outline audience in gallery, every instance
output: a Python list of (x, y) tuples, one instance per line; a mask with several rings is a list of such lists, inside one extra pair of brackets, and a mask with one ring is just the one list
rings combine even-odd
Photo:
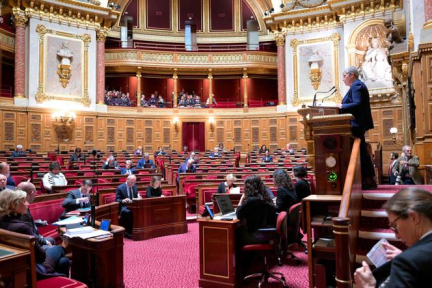
[(259, 150), (259, 154), (263, 154), (269, 149), (265, 146), (267, 145), (262, 145), (260, 149)]
[[(216, 99), (215, 98), (213, 93), (212, 95), (212, 99), (213, 97), (212, 102), (213, 102), (212, 105), (217, 105)], [(205, 106), (208, 107), (209, 107), (210, 103), (210, 98), (207, 98)]]
[(167, 154), (166, 151), (164, 151), (162, 146), (159, 146), (157, 151), (155, 152), (155, 156), (162, 156)]
[[(28, 213), (28, 208), (29, 204), (27, 200), (27, 195), (24, 191), (18, 190), (13, 191), (9, 190), (4, 190), (0, 195), (0, 228), (10, 231), (37, 237), (38, 236), (34, 234), (32, 226), (28, 225), (28, 223), (21, 218)], [(65, 257), (65, 252), (64, 247), (48, 244), (41, 247), (38, 240), (34, 245), (37, 276), (56, 273), (60, 273), (67, 277), (69, 274), (70, 263), (69, 259)]]
[(294, 186), (294, 190), (296, 194), (298, 201), (301, 202), (303, 198), (305, 198), (311, 195), (311, 188), (308, 181), (304, 179), (307, 178), (307, 170), (304, 166), (300, 165), (298, 165), (293, 168), (293, 174), (296, 179), (296, 182)]
[(409, 185), (414, 184), (418, 185), (422, 185), (422, 178), (418, 172), (419, 162), (419, 156), (412, 156), (412, 149), (409, 145), (405, 145), (402, 149), (402, 153), (400, 157), (396, 161), (393, 166), (392, 172), (396, 177), (395, 185), (402, 185), (400, 184)]
[(216, 157), (220, 157), (221, 155), (219, 152), (219, 147), (217, 146), (218, 147), (214, 147), (214, 151), (208, 156), (213, 158)]
[(266, 150), (265, 153), (266, 154), (262, 157), (262, 161), (260, 162), (265, 163), (273, 163), (273, 157), (269, 154), (269, 150)]
[[(136, 169), (137, 168), (133, 167), (133, 163), (132, 160), (126, 160), (125, 163), (125, 167), (120, 168), (120, 173), (123, 175), (132, 175)], [(140, 160), (142, 160), (141, 158)]]
[(145, 94), (142, 94), (141, 97), (140, 102), (142, 107), (164, 108), (166, 107), (166, 103), (162, 96), (162, 95), (159, 94), (158, 91), (153, 92), (148, 100), (145, 99)]
[(12, 152), (12, 155), (11, 156), (15, 158), (16, 157), (23, 157), (27, 156), (26, 151), (24, 151), (23, 146), (19, 144), (19, 145), (16, 146), (16, 150)]
[(2, 192), (2, 191), (7, 189), (11, 190), (15, 190), (15, 186), (13, 186), (7, 185), (7, 177), (5, 175), (1, 174), (0, 175), (0, 192)]
[(390, 229), (394, 231), (396, 237), (409, 247), (403, 252), (389, 244), (383, 244), (386, 251), (386, 258), (389, 261), (372, 271), (367, 263), (363, 261), (362, 266), (356, 270), (354, 276), (357, 287), (363, 288), (376, 287), (430, 287), (430, 275), (432, 271), (432, 259), (431, 255), (432, 245), (432, 195), (429, 191), (414, 187), (402, 189), (391, 197), (383, 207), (387, 211)]
[(161, 177), (157, 176), (153, 176), (151, 179), (150, 185), (146, 188), (146, 198), (150, 198), (165, 197), (162, 193), (161, 181)]
[(125, 183), (119, 185), (116, 190), (116, 200), (119, 204), (119, 212), (121, 219), (121, 221), (125, 229), (125, 238), (132, 238), (133, 220), (133, 215), (132, 213), (125, 204), (128, 203), (132, 203), (134, 199), (138, 198), (138, 200), (142, 198), (138, 191), (136, 184), (136, 175), (129, 175)]
[(6, 185), (13, 186), (11, 187), (16, 187), (16, 184), (13, 179), (11, 175), (10, 174), (10, 167), (8, 163), (6, 162), (1, 162), (0, 165), (0, 174), (2, 174), (6, 176), (7, 177), (7, 181)]
[(52, 192), (52, 186), (66, 186), (68, 182), (67, 181), (63, 173), (60, 172), (61, 168), (58, 162), (54, 161), (49, 166), (49, 172), (44, 175), (42, 180), (44, 188), (47, 192), (47, 193), (51, 194)]
[(148, 153), (144, 153), (143, 157), (138, 161), (137, 166), (138, 169), (149, 168), (156, 168), (153, 161), (150, 158), (149, 160), (149, 155)]
[(233, 183), (238, 179), (232, 174), (229, 174), (225, 177), (226, 181), (222, 182), (218, 187), (217, 193), (223, 193), (221, 194), (230, 193), (231, 188), (235, 188), (238, 186)]
[(396, 176), (393, 172), (392, 174), (392, 170), (399, 156), (397, 152), (391, 152), (390, 157), (390, 161), (388, 173), (389, 179), (389, 184), (394, 185), (395, 185), (396, 181)]
[(143, 155), (143, 151), (142, 146), (138, 146), (136, 150), (134, 151), (134, 155), (137, 156), (141, 156)]
[(82, 183), (80, 188), (75, 190), (69, 191), (65, 199), (62, 203), (62, 206), (65, 210), (61, 216), (62, 220), (63, 219), (65, 218), (67, 213), (81, 208), (86, 208), (90, 207), (90, 194), (89, 194), (93, 186), (93, 182), (91, 180), (87, 179), (82, 182)]
[(239, 202), (236, 212), (237, 218), (240, 220), (246, 219), (246, 226), (243, 225), (240, 229), (241, 240), (242, 244), (256, 244), (266, 242), (269, 240), (266, 235), (256, 230), (263, 228), (275, 227), (276, 221), (276, 210), (273, 202), (268, 193), (266, 187), (259, 176), (254, 175), (246, 178), (244, 184), (244, 192)]
[[(27, 209), (27, 213), (23, 214), (21, 218), (23, 222), (28, 224), (31, 228), (32, 232), (40, 246), (45, 250), (49, 247), (55, 244), (55, 239), (51, 237), (44, 237), (40, 234), (37, 226), (34, 221), (33, 217), (29, 209)], [(17, 189), (25, 192), (27, 201), (29, 204), (33, 203), (36, 196), (36, 188), (33, 183), (29, 182), (22, 182), (18, 184)]]
[(116, 161), (114, 156), (110, 155), (107, 159), (102, 165), (102, 169), (119, 169), (119, 167), (117, 161)]
[(292, 183), (291, 179), (286, 170), (282, 169), (279, 169), (273, 172), (273, 180), (274, 184), (277, 188), (276, 210), (279, 212), (284, 211), (288, 212), (290, 207), (295, 204), (299, 202)]
[(131, 102), (130, 98), (129, 93), (123, 93), (122, 94), (121, 87), (119, 91), (113, 90), (106, 90), (105, 93), (105, 104), (109, 106), (126, 106), (130, 107), (131, 106)]

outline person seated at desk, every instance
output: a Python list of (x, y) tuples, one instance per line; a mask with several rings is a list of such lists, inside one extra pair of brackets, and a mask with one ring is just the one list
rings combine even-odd
[[(12, 190), (4, 190), (0, 195), (0, 228), (10, 231), (36, 237), (32, 230), (32, 227), (22, 220), (23, 215), (27, 214), (29, 204), (27, 201), (27, 194), (20, 190), (10, 191)], [(51, 246), (45, 250), (41, 247), (38, 241), (35, 241), (34, 249), (35, 253), (36, 268), (37, 274), (51, 274), (57, 272), (63, 274), (68, 277), (69, 273), (70, 263), (69, 259), (65, 257), (65, 251), (63, 247), (54, 245)]]
[(429, 191), (415, 187), (411, 187), (402, 189), (391, 197), (383, 207), (387, 211), (390, 229), (394, 231), (395, 237), (405, 243), (409, 248), (403, 252), (397, 251), (392, 247), (384, 246), (386, 250), (386, 256), (391, 259), (387, 250), (390, 249), (396, 256), (386, 263), (377, 268), (372, 272), (368, 264), (363, 260), (362, 266), (356, 270), (354, 276), (357, 287), (363, 288), (376, 287), (431, 287), (432, 257), (431, 258), (432, 243), (432, 195)]
[(15, 190), (15, 186), (11, 186), (7, 185), (7, 177), (5, 175), (1, 174), (0, 175), (0, 192), (2, 192), (2, 191), (7, 189), (11, 190)]
[(150, 184), (146, 189), (146, 198), (150, 198), (165, 197), (162, 193), (161, 181), (161, 177), (157, 176), (153, 176)]
[(143, 154), (142, 146), (138, 146), (136, 150), (134, 151), (134, 155), (137, 156), (142, 156)]
[[(29, 207), (27, 213), (21, 216), (21, 219), (31, 227), (33, 234), (41, 247), (45, 250), (51, 246), (55, 244), (55, 239), (51, 237), (44, 237), (40, 234), (38, 229), (31, 214)], [(30, 182), (22, 182), (17, 186), (17, 190), (25, 191), (26, 195), (26, 199), (29, 204), (33, 203), (37, 192), (35, 186)]]
[(208, 156), (213, 158), (216, 157), (221, 157), (221, 152), (220, 154), (219, 149), (218, 147), (214, 147), (214, 151)]
[(273, 172), (273, 178), (274, 184), (277, 188), (276, 210), (279, 212), (284, 211), (288, 212), (289, 208), (293, 205), (299, 202), (292, 183), (291, 179), (286, 170), (283, 169), (279, 169)]
[(179, 167), (177, 173), (177, 183), (179, 183), (180, 176), (178, 176), (182, 173), (195, 173), (196, 171), (196, 167), (194, 164), (194, 160), (190, 159), (185, 163), (182, 163)]
[(265, 146), (267, 145), (262, 145), (258, 152), (259, 154), (263, 154), (266, 152), (264, 151), (270, 150)]
[(223, 143), (219, 143), (218, 146), (218, 150), (221, 152), (227, 152), (226, 148), (225, 148)]
[(185, 162), (184, 160), (185, 163), (190, 160), (193, 160), (195, 164), (196, 159), (195, 158), (195, 152), (191, 152), (189, 156), (190, 157), (185, 158)]
[(264, 184), (259, 176), (254, 175), (246, 178), (244, 184), (244, 193), (239, 202), (236, 212), (237, 218), (240, 220), (246, 219), (246, 226), (241, 226), (241, 236), (242, 244), (253, 244), (264, 243), (268, 241), (265, 235), (258, 231), (257, 230), (261, 228), (266, 228), (275, 227), (276, 223), (276, 210), (273, 202), (267, 192)]
[(49, 172), (44, 175), (43, 180), (43, 185), (47, 193), (51, 194), (52, 192), (52, 186), (66, 186), (68, 182), (67, 181), (63, 173), (60, 172), (60, 166), (58, 162), (54, 161), (49, 166)]
[(296, 194), (298, 201), (301, 202), (303, 198), (307, 197), (311, 195), (311, 188), (308, 181), (304, 179), (307, 178), (307, 171), (305, 167), (301, 165), (298, 165), (293, 168), (293, 174), (294, 176), (297, 180), (295, 185), (294, 186), (294, 190)]
[(12, 177), (11, 178), (10, 171), (10, 167), (7, 162), (4, 162), (0, 163), (0, 174), (6, 175), (7, 181), (6, 185), (13, 187), (16, 187), (16, 184)]
[(26, 151), (23, 150), (23, 146), (21, 145), (17, 145), (15, 151), (13, 151), (11, 156), (14, 157), (25, 157), (26, 155)]
[(260, 162), (265, 163), (273, 163), (273, 158), (270, 154), (268, 149), (267, 151), (266, 149), (265, 154), (262, 158), (262, 161)]
[(114, 156), (110, 155), (107, 159), (103, 164), (102, 167), (102, 169), (119, 169), (118, 163), (115, 160)]
[(90, 192), (93, 186), (93, 182), (89, 179), (85, 179), (82, 183), (80, 188), (75, 190), (70, 191), (63, 202), (62, 201), (62, 206), (65, 210), (61, 216), (61, 220), (65, 218), (67, 213), (71, 211), (74, 211), (81, 208), (87, 208), (91, 206), (90, 199)]
[(238, 179), (232, 174), (228, 174), (225, 179), (226, 179), (226, 181), (221, 183), (220, 184), (218, 187), (217, 193), (230, 193), (230, 190), (237, 187), (238, 186), (233, 183)]
[(182, 153), (181, 151), (180, 154), (185, 155), (189, 154), (188, 153), (188, 146), (184, 146), (183, 149)]
[(136, 169), (133, 167), (133, 163), (132, 160), (126, 160), (125, 165), (125, 167), (120, 168), (120, 173), (123, 175), (132, 175)]
[(295, 153), (294, 147), (293, 149), (289, 143), (287, 145), (286, 143), (286, 147), (285, 150), (281, 153), (283, 154), (287, 154), (292, 155), (296, 154)]
[(155, 152), (155, 156), (162, 156), (167, 154), (166, 151), (163, 150), (162, 146), (159, 146), (157, 151)]
[(142, 198), (138, 191), (136, 184), (135, 186), (136, 180), (136, 175), (128, 175), (126, 182), (118, 186), (116, 190), (116, 200), (119, 204), (119, 212), (122, 222), (123, 220), (125, 231), (125, 237), (131, 239), (132, 237), (133, 220), (133, 216), (132, 211), (130, 211), (126, 205), (128, 203), (132, 203), (134, 199), (140, 199)]
[(81, 148), (78, 147), (74, 149), (74, 154), (71, 155), (69, 162), (69, 166), (70, 168), (73, 167), (73, 162), (81, 161), (84, 160), (85, 156), (80, 152), (82, 151)]
[(153, 161), (149, 159), (149, 154), (147, 153), (145, 153), (142, 158), (138, 161), (137, 166), (138, 169), (149, 168), (156, 168)]

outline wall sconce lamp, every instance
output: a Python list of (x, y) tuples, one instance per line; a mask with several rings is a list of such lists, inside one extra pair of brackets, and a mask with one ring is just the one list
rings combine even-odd
[(62, 111), (60, 112), (55, 112), (52, 114), (52, 118), (53, 118), (55, 122), (63, 125), (72, 124), (74, 121), (76, 117), (76, 115), (74, 112), (68, 111)]
[(173, 120), (174, 128), (175, 132), (178, 132), (179, 130), (178, 126), (179, 118), (177, 117), (176, 116)]
[(210, 130), (213, 134), (214, 130), (214, 123), (215, 121), (213, 117), (210, 117), (209, 120), (210, 128)]
[(398, 132), (398, 129), (396, 127), (392, 127), (391, 129), (390, 127), (390, 132), (392, 135), (392, 139), (394, 144), (396, 144), (397, 141), (396, 136)]

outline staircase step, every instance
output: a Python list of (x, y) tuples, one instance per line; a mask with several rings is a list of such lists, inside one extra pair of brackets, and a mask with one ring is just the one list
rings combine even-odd
[(383, 209), (372, 209), (370, 210), (361, 210), (361, 216), (364, 217), (382, 217), (386, 217), (388, 216), (386, 211)]
[(378, 201), (376, 200), (384, 200), (386, 201), (392, 197), (397, 191), (393, 192), (395, 193), (384, 193), (380, 192), (368, 193), (363, 193), (363, 198), (365, 199)]
[(380, 240), (380, 239), (384, 238), (388, 240), (399, 241), (395, 236), (394, 232), (389, 229), (372, 229), (368, 231), (362, 230), (359, 231), (359, 238), (372, 239)]

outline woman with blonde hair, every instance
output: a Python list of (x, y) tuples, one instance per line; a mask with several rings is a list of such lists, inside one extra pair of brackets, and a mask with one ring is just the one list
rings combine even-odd
[(217, 193), (222, 193), (220, 194), (228, 193), (233, 188), (237, 187), (234, 183), (237, 179), (233, 174), (229, 174), (225, 177), (226, 181), (221, 183), (218, 188)]

